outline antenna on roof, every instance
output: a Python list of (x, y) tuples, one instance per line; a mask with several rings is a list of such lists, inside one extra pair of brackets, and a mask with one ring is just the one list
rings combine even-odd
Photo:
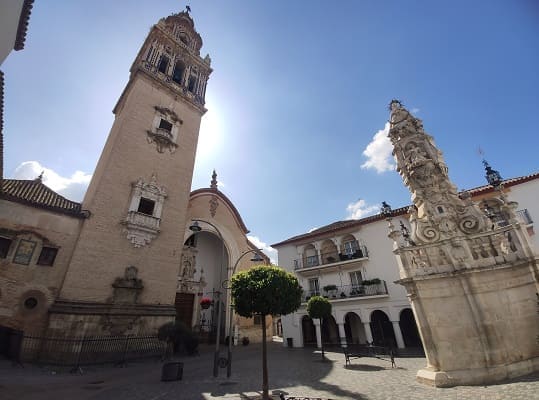
[(189, 14), (191, 11), (191, 9), (189, 5), (186, 5), (185, 9), (186, 7), (186, 12)]

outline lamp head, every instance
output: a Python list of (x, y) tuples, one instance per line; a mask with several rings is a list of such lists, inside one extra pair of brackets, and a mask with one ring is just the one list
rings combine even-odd
[(188, 228), (192, 231), (196, 233), (196, 232), (200, 232), (202, 229), (199, 225), (198, 221), (193, 221), (192, 225)]
[(263, 262), (264, 260), (257, 251), (251, 259), (252, 262)]

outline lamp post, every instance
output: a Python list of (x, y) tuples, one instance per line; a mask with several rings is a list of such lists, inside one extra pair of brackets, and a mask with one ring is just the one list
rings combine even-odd
[[(233, 317), (233, 311), (230, 297), (230, 307), (226, 308), (230, 310), (229, 323), (228, 347), (228, 351), (227, 374), (228, 379), (231, 375), (232, 351), (232, 339), (233, 331), (232, 327)], [(259, 254), (260, 249), (251, 249), (253, 250), (248, 250), (242, 253), (235, 263), (232, 269), (230, 269), (231, 273), (229, 275), (230, 278), (234, 274), (239, 263), (242, 258), (246, 255), (250, 253), (256, 253), (250, 261), (256, 262), (265, 261)], [(231, 289), (227, 283), (228, 280), (223, 282), (223, 286), (226, 290)], [(227, 302), (229, 297), (227, 296)]]
[[(220, 296), (221, 292), (218, 290), (216, 291), (217, 315), (217, 327), (215, 349), (214, 357), (213, 374), (214, 377), (218, 377), (219, 360), (220, 348), (220, 333), (221, 319), (220, 300)], [(225, 249), (225, 243), (221, 233), (215, 225), (208, 221), (199, 219), (197, 220), (193, 220), (192, 225), (188, 228), (195, 233), (199, 232), (203, 229), (199, 226), (199, 222), (203, 222), (213, 227), (219, 236), (222, 244), (221, 264), (219, 270), (219, 284), (222, 285), (222, 273), (224, 257)]]

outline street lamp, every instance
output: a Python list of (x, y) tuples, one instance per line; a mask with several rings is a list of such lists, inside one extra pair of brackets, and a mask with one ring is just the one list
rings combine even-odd
[[(228, 347), (227, 378), (231, 377), (231, 368), (232, 346), (232, 339), (233, 331), (232, 327), (233, 317), (233, 309), (230, 303), (229, 311), (230, 309), (229, 324)], [(242, 253), (235, 263), (229, 275), (231, 278), (235, 272), (240, 260), (246, 255), (250, 253), (255, 253), (250, 261), (255, 262), (260, 262), (265, 260), (260, 256), (259, 252), (262, 249), (251, 249), (253, 250), (248, 250)], [(223, 288), (230, 289), (230, 287), (223, 282)], [(229, 295), (226, 299), (228, 300)], [(231, 303), (231, 297), (230, 300)]]
[[(214, 359), (213, 372), (214, 377), (218, 377), (219, 360), (220, 350), (220, 332), (221, 320), (220, 299), (220, 295), (221, 293), (218, 289), (216, 292), (216, 299), (217, 307), (216, 305), (217, 317), (217, 326), (216, 339)], [(221, 233), (217, 227), (213, 224), (211, 222), (199, 219), (200, 220), (193, 220), (192, 224), (189, 228), (192, 232), (197, 233), (203, 229), (199, 226), (199, 222), (203, 222), (213, 227), (219, 236), (222, 244), (221, 264), (219, 270), (219, 284), (222, 285), (222, 275), (223, 263), (225, 255), (225, 243)]]

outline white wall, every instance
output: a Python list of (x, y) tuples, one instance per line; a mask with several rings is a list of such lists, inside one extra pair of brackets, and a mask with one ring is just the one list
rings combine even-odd
[(539, 255), (539, 178), (531, 181), (510, 187), (510, 191), (508, 193), (509, 200), (518, 202), (517, 210), (527, 209), (533, 221), (533, 229), (534, 233), (530, 236), (531, 242), (534, 248), (535, 253)]
[(23, 0), (0, 0), (0, 65), (2, 64), (12, 50), (14, 46), (21, 12), (23, 3)]

